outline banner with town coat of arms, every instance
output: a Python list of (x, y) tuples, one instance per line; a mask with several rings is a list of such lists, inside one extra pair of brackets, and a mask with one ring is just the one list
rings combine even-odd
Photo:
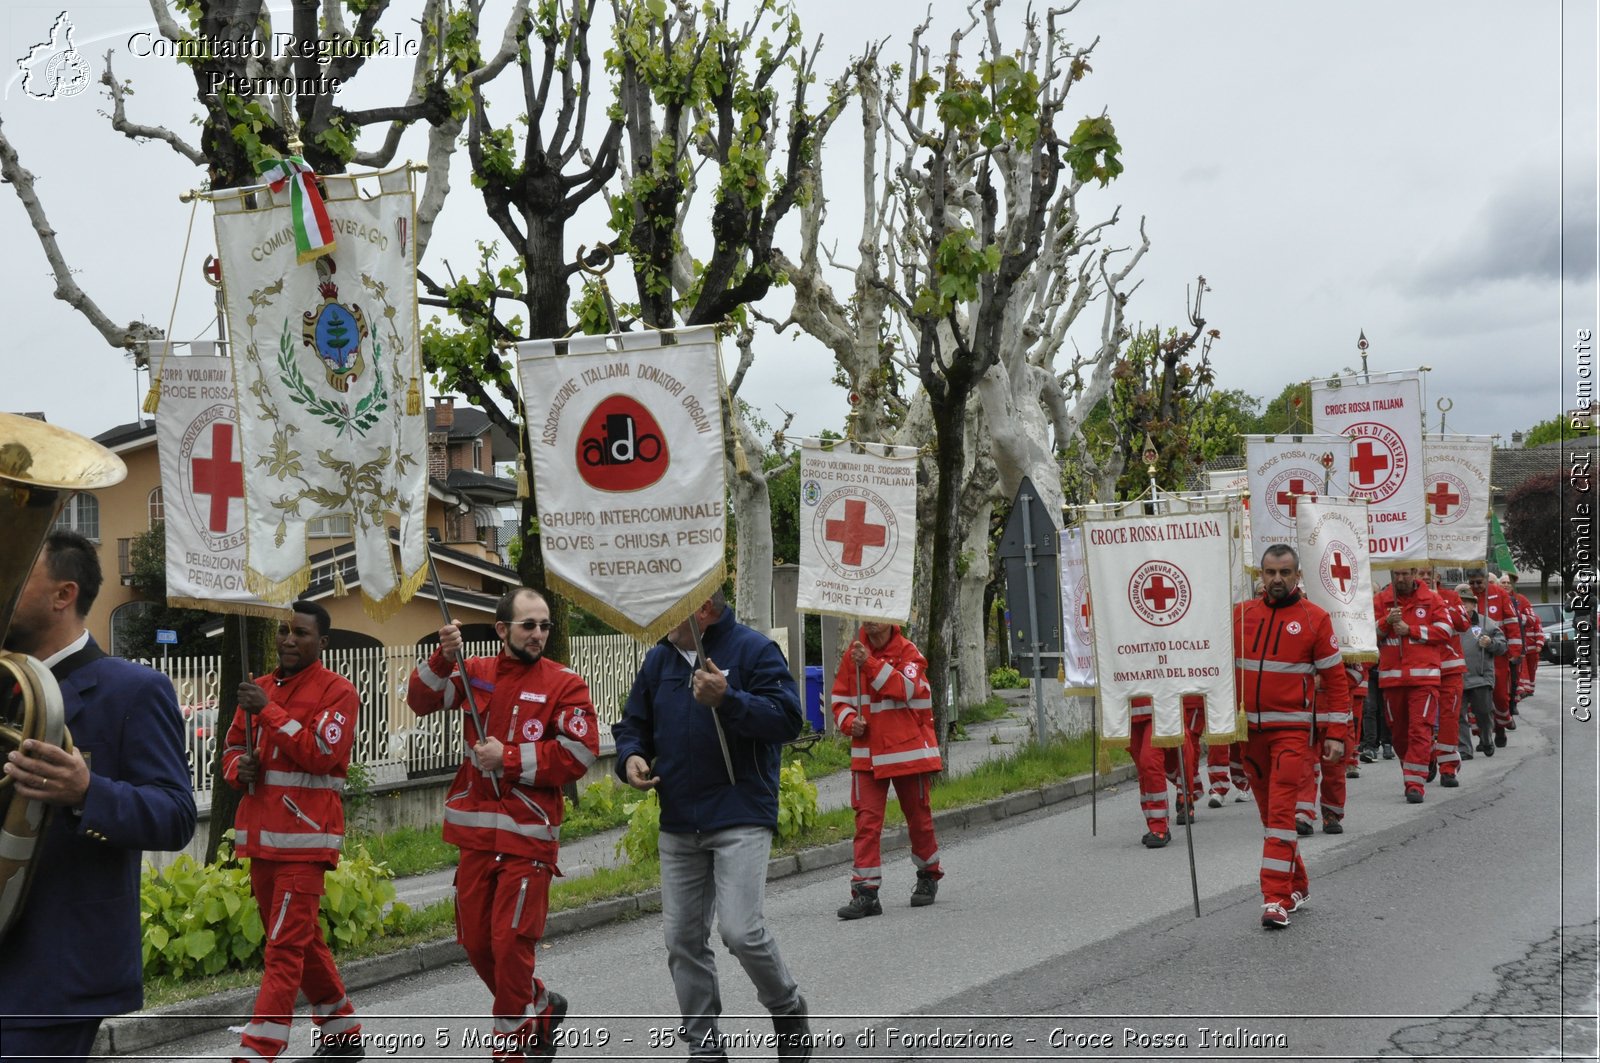
[(903, 624), (910, 618), (916, 531), (915, 523), (917, 448), (882, 444), (804, 439), (801, 446), (800, 542), (798, 608), (803, 612)]
[(1242, 468), (1230, 470), (1213, 470), (1206, 473), (1210, 493), (1226, 495), (1237, 500), (1234, 510), (1234, 540), (1237, 558), (1233, 566), (1233, 600), (1237, 602), (1247, 600), (1255, 596), (1255, 580), (1256, 560), (1252, 558), (1253, 539), (1250, 509), (1248, 470)]
[(624, 633), (652, 642), (684, 620), (724, 582), (725, 471), (721, 360), (714, 328), (701, 327), (671, 332), (642, 332), (519, 343), (518, 364), (528, 423), (529, 451), (538, 506), (543, 555), (550, 586)]
[(1094, 696), (1098, 694), (1096, 679), (1092, 623), (1093, 617), (1089, 592), (1089, 578), (1084, 544), (1085, 530), (1081, 525), (1071, 525), (1059, 533), (1059, 569), (1063, 615), (1063, 674), (1066, 696)]
[(1212, 740), (1235, 741), (1237, 724), (1231, 635), (1230, 548), (1232, 519), (1226, 501), (1167, 498), (1161, 503), (1168, 511), (1158, 515), (1120, 515), (1118, 506), (1086, 511), (1084, 528), (1090, 589), (1094, 601), (1093, 634), (1101, 703), (1102, 738), (1110, 745), (1130, 742), (1133, 699), (1152, 699), (1152, 744), (1171, 747), (1182, 743), (1181, 699), (1188, 694), (1204, 698), (1205, 735)]
[(1488, 551), (1490, 498), (1490, 471), (1493, 449), (1492, 437), (1430, 434), (1424, 437), (1425, 502), (1427, 515), (1428, 562), (1435, 566), (1479, 567), (1483, 565)]
[(1349, 461), (1349, 496), (1367, 501), (1372, 525), (1367, 542), (1374, 569), (1405, 568), (1426, 560), (1428, 546), (1425, 519), (1422, 426), (1422, 384), (1418, 370), (1386, 374), (1372, 374), (1370, 380), (1351, 376), (1310, 382), (1314, 431), (1350, 436), (1352, 443)]
[(1345, 663), (1368, 663), (1377, 661), (1377, 642), (1370, 560), (1367, 550), (1368, 506), (1364, 500), (1326, 497), (1300, 504), (1296, 515), (1302, 591), (1308, 601), (1328, 611)]
[(285, 609), (259, 600), (247, 588), (244, 482), (231, 361), (215, 356), (167, 356), (160, 361), (162, 399), (155, 417), (162, 490), (168, 604), (177, 607), (278, 617), (285, 615)]
[(1302, 503), (1326, 495), (1343, 496), (1347, 493), (1350, 440), (1342, 435), (1285, 435), (1276, 436), (1245, 436), (1252, 536), (1249, 551), (1249, 566), (1252, 573), (1259, 571), (1260, 560), (1268, 546), (1282, 543), (1295, 544), (1297, 507)]
[[(426, 578), (426, 442), (418, 379), (413, 191), (408, 167), (380, 174), (324, 178), (326, 220), (337, 241), (309, 263), (299, 263), (288, 193), (259, 188), (214, 193), (215, 221), (239, 410), (248, 545), (247, 582), (251, 591), (268, 601), (288, 603), (310, 584), (306, 525), (321, 517), (349, 517), (365, 610), (383, 620), (406, 602)], [(388, 528), (391, 518), (398, 525), (400, 561), (397, 567)]]

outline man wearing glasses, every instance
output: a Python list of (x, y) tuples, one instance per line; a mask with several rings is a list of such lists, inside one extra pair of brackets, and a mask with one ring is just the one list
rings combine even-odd
[[(552, 1035), (567, 1015), (567, 1001), (534, 977), (536, 951), (547, 917), (549, 885), (557, 863), (559, 831), (564, 809), (561, 786), (582, 777), (598, 755), (597, 725), (587, 684), (576, 672), (543, 656), (551, 625), (548, 602), (532, 589), (518, 588), (503, 596), (496, 608), (496, 631), (503, 644), (498, 656), (463, 658), (461, 631), (454, 623), (439, 629), (439, 648), (411, 674), (407, 702), (418, 716), (444, 710), (462, 713), (465, 754), (444, 806), (443, 837), (462, 851), (455, 879), (458, 936), (476, 972), (493, 994), (495, 1059), (549, 1059), (556, 1053)], [(470, 683), (477, 720), (468, 704), (463, 684)]]

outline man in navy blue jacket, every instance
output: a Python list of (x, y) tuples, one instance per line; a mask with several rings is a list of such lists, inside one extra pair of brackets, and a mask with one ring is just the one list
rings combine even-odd
[[(688, 619), (648, 652), (628, 698), (623, 717), (613, 728), (618, 776), (638, 790), (656, 789), (660, 802), (660, 849), (663, 919), (668, 960), (692, 1059), (727, 1059), (717, 1021), (722, 1011), (714, 955), (708, 940), (714, 915), (725, 943), (754, 983), (760, 1003), (772, 1013), (779, 1059), (804, 1060), (812, 1055), (806, 1004), (764, 923), (763, 898), (772, 837), (777, 823), (781, 744), (798, 735), (804, 722), (796, 684), (775, 642), (737, 621), (719, 591), (695, 612), (707, 658), (699, 662)], [(734, 770), (730, 782), (716, 731), (720, 719)]]
[(73, 751), (32, 739), (10, 753), (3, 768), (16, 787), (16, 797), (51, 805), (51, 819), (34, 856), (37, 866), (27, 901), (0, 955), (0, 1050), (7, 1061), (85, 1059), (103, 1017), (143, 1006), (139, 882), (142, 851), (179, 850), (190, 841), (197, 820), (182, 739), (182, 723), (171, 681), (156, 671), (103, 654), (83, 625), (103, 579), (94, 546), (76, 533), (59, 531), (50, 535), (18, 599), (5, 648), (40, 659), (60, 685)]

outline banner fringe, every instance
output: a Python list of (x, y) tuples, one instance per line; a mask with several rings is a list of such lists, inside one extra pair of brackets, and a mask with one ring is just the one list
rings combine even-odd
[(626, 634), (642, 642), (655, 643), (676, 627), (723, 585), (726, 578), (725, 562), (719, 561), (713, 570), (690, 591), (666, 609), (661, 616), (673, 615), (683, 608), (689, 610), (674, 621), (668, 622), (659, 618), (646, 625), (640, 625), (607, 603), (553, 573), (546, 572), (550, 590), (577, 604), (621, 633)]
[(1357, 651), (1341, 654), (1344, 664), (1368, 664), (1377, 663), (1379, 656), (1376, 651)]
[(212, 599), (198, 599), (185, 596), (168, 596), (166, 602), (169, 607), (193, 609), (212, 613), (231, 614), (279, 620), (285, 619), (289, 614), (288, 605), (278, 606), (267, 604), (234, 603)]
[(1151, 735), (1150, 744), (1153, 748), (1176, 748), (1184, 744), (1185, 734), (1181, 733), (1173, 735)]
[(247, 561), (245, 572), (247, 590), (256, 597), (270, 603), (290, 604), (306, 591), (310, 584), (312, 569), (308, 563), (282, 580), (273, 580), (253, 568)]
[(1113, 736), (1102, 734), (1100, 738), (1100, 742), (1103, 747), (1120, 748), (1126, 749), (1131, 747), (1131, 736)]
[(1063, 692), (1064, 696), (1071, 697), (1081, 696), (1084, 697), (1097, 697), (1099, 693), (1098, 687), (1070, 686), (1064, 688)]
[(395, 587), (385, 596), (375, 599), (368, 596), (363, 588), (362, 601), (363, 611), (371, 618), (380, 623), (388, 621), (406, 605), (429, 579), (429, 571), (425, 563), (415, 571), (401, 578)]

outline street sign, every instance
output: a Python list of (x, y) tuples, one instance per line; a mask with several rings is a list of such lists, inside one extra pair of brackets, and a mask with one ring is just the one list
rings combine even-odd
[(176, 630), (166, 629), (156, 629), (155, 642), (159, 645), (174, 645), (178, 644), (178, 636)]
[(1045, 509), (1031, 480), (1025, 476), (1021, 480), (997, 553), (1005, 567), (1007, 601), (1011, 612), (1012, 659), (1028, 661), (1034, 695), (1036, 736), (1041, 742), (1046, 737), (1042, 678), (1054, 675), (1063, 644), (1058, 565), (1059, 543), (1054, 516)]

